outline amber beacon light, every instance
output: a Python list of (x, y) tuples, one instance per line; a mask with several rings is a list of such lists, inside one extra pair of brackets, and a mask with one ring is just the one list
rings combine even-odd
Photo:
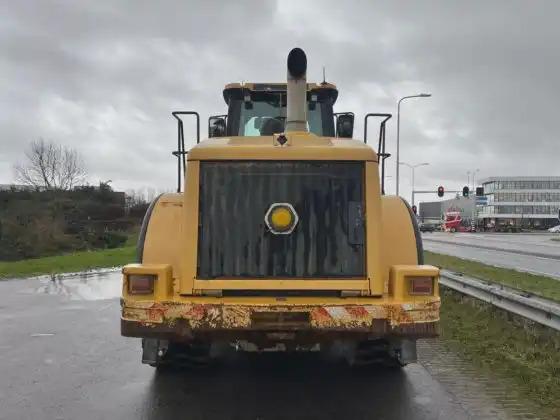
[(269, 208), (265, 216), (265, 222), (270, 231), (274, 234), (289, 234), (293, 231), (297, 224), (299, 219), (295, 210), (291, 204), (287, 203), (274, 203)]

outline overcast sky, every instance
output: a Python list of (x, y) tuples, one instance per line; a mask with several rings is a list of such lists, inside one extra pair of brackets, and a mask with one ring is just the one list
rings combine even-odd
[[(560, 1), (497, 1), (463, 2), (345, 1), (223, 1), (48, 1), (0, 0), (0, 184), (13, 182), (13, 164), (22, 158), (28, 143), (40, 137), (77, 148), (86, 159), (90, 184), (111, 179), (116, 189), (148, 187), (172, 190), (175, 185), (175, 161), (170, 154), (177, 136), (171, 110), (198, 110), (201, 114), (204, 135), (208, 115), (226, 111), (221, 92), (225, 83), (245, 81), (285, 81), (285, 59), (291, 47), (300, 46), (308, 53), (308, 81), (321, 81), (322, 66), (326, 66), (327, 80), (336, 84), (341, 92), (335, 110), (356, 112), (355, 136), (361, 137), (363, 115), (368, 112), (394, 112), (387, 134), (389, 152), (395, 153), (397, 100), (403, 96), (429, 91), (433, 98), (404, 101), (401, 111), (401, 160), (409, 163), (430, 162), (430, 166), (416, 170), (416, 187), (433, 189), (440, 183), (453, 190), (465, 184), (468, 170), (480, 169), (479, 178), (495, 175), (560, 175), (559, 106), (560, 80)], [(410, 169), (402, 166), (401, 193), (410, 193)], [(390, 158), (388, 190), (394, 192), (394, 159)]]

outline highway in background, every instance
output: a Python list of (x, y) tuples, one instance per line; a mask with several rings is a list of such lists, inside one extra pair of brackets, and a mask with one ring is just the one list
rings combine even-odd
[(140, 339), (121, 338), (119, 328), (120, 273), (57, 280), (33, 279), (0, 281), (0, 349), (2, 356), (0, 367), (0, 419), (152, 419), (188, 418), (193, 419), (373, 419), (407, 419), (534, 418), (532, 407), (491, 377), (482, 375), (436, 340), (424, 340), (419, 343), (419, 363), (395, 370), (378, 368), (362, 370), (319, 358), (317, 354), (292, 355), (282, 354), (251, 355), (233, 352), (215, 368), (192, 371), (177, 371), (160, 374), (150, 367), (140, 363)]
[(556, 237), (560, 238), (560, 235), (532, 233), (522, 234), (474, 233), (455, 233), (435, 232), (433, 233), (423, 233), (423, 239), (424, 249), (430, 251), (477, 261), (491, 265), (544, 275), (560, 279), (560, 242), (550, 240)]

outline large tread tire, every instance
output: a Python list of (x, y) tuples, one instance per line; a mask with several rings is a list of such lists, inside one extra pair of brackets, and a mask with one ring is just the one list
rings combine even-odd
[(153, 367), (162, 372), (168, 371), (175, 368), (204, 369), (212, 365), (213, 360), (210, 355), (210, 345), (203, 343), (178, 343), (170, 342), (166, 353), (158, 362), (149, 364)]
[(348, 361), (349, 365), (353, 367), (365, 367), (381, 367), (391, 369), (399, 369), (405, 366), (406, 364), (401, 363), (398, 359), (390, 354), (387, 343), (383, 340), (375, 340), (358, 343), (351, 358)]

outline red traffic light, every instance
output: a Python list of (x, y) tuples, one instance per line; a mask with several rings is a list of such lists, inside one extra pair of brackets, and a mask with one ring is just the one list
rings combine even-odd
[(439, 186), (437, 190), (438, 197), (443, 197), (444, 193), (444, 188), (443, 186)]
[(413, 205), (412, 208), (413, 213), (416, 215), (417, 215), (417, 206), (415, 205)]

